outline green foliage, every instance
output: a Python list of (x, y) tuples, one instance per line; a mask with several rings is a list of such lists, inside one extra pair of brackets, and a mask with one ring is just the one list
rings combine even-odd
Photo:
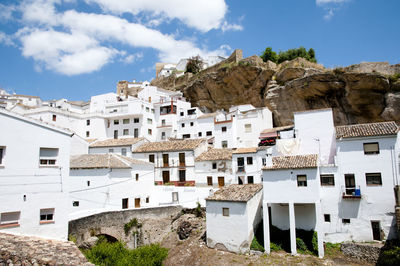
[(76, 243), (77, 241), (77, 239), (75, 235), (71, 234), (68, 235), (68, 240), (73, 242)]
[(339, 67), (337, 69), (336, 67), (333, 71), (335, 75), (340, 75), (344, 73), (344, 72), (343, 68)]
[(97, 265), (105, 266), (112, 265), (120, 266), (127, 265), (162, 265), (163, 260), (167, 257), (168, 253), (168, 249), (164, 248), (157, 244), (154, 244), (140, 247), (134, 250), (129, 250), (120, 242), (110, 243), (106, 241), (98, 241), (98, 243), (91, 249), (83, 252), (89, 261)]
[(339, 243), (332, 243), (329, 242), (325, 243), (325, 254), (329, 256), (330, 256), (340, 253), (340, 248), (341, 244)]
[(316, 231), (314, 231), (313, 234), (311, 242), (312, 243), (312, 247), (314, 254), (318, 254), (318, 235)]
[(400, 247), (398, 246), (394, 246), (384, 251), (379, 259), (379, 265), (400, 265)]
[(307, 247), (307, 246), (304, 241), (300, 238), (296, 238), (296, 246), (298, 250), (304, 252), (308, 250)]
[(129, 221), (129, 222), (124, 225), (124, 230), (125, 234), (128, 234), (130, 230), (132, 227), (136, 227), (140, 228), (142, 225), (142, 224), (138, 222), (137, 218), (134, 218)]
[(199, 55), (189, 58), (186, 66), (186, 70), (185, 73), (191, 73), (195, 74), (201, 71), (203, 67), (203, 63), (204, 64), (200, 56)]
[(264, 62), (268, 61), (269, 60), (278, 64), (283, 62), (287, 60), (292, 60), (296, 58), (301, 57), (311, 62), (317, 63), (315, 52), (316, 51), (312, 48), (311, 48), (307, 51), (304, 47), (300, 46), (302, 47), (286, 50), (288, 51), (280, 51), (279, 54), (273, 51), (271, 47), (267, 47), (260, 57), (262, 58)]
[(202, 217), (202, 214), (201, 205), (198, 201), (197, 203), (197, 206), (194, 211), (195, 211), (195, 213), (196, 217)]
[(281, 245), (271, 242), (270, 243), (270, 247), (271, 251), (279, 251), (284, 249), (282, 248)]
[(254, 237), (251, 244), (250, 248), (251, 250), (255, 250), (263, 252), (265, 251), (264, 247), (259, 243), (255, 235)]
[(388, 77), (388, 78), (391, 84), (392, 83), (393, 83), (400, 79), (400, 73), (398, 73), (393, 75), (392, 75)]

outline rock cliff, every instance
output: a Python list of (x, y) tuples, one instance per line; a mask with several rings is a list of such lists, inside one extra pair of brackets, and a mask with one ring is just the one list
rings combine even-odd
[(265, 63), (257, 56), (241, 59), (241, 53), (235, 52), (231, 57), (220, 63), (195, 75), (190, 73), (179, 77), (172, 76), (165, 78), (153, 79), (152, 84), (166, 89), (182, 91), (184, 95), (194, 106), (198, 106), (207, 111), (214, 111), (218, 109), (227, 109), (231, 106), (250, 103), (257, 107), (267, 106), (274, 114), (274, 126), (283, 126), (293, 123), (293, 112), (313, 109), (332, 108), (336, 125), (393, 120), (400, 123), (400, 64), (390, 65), (384, 62), (380, 63), (363, 63), (342, 68), (328, 69), (318, 64), (312, 63), (300, 58), (277, 65), (271, 62)]

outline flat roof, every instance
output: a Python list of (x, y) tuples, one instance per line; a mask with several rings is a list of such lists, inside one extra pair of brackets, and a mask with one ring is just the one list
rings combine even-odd
[(242, 202), (246, 202), (253, 198), (256, 194), (262, 190), (263, 186), (262, 184), (247, 184), (241, 185), (235, 184), (231, 184), (230, 186), (224, 187), (217, 191), (211, 196), (206, 198), (206, 200), (211, 201), (225, 201)]

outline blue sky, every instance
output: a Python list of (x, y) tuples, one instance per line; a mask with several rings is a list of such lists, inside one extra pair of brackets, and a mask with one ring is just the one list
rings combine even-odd
[(118, 80), (151, 80), (155, 75), (155, 62), (176, 62), (181, 58), (199, 54), (203, 56), (214, 55), (228, 56), (236, 48), (243, 49), (244, 56), (259, 55), (268, 45), (277, 51), (302, 46), (315, 49), (318, 61), (327, 67), (344, 66), (365, 61), (387, 61), (392, 64), (400, 63), (400, 15), (400, 1), (396, 0), (255, 0), (251, 1), (233, 0), (200, 0), (196, 1), (182, 0), (32, 0), (23, 1), (0, 0), (0, 87), (19, 94), (38, 95), (44, 100), (64, 98), (71, 100), (89, 100), (91, 95), (114, 91)]

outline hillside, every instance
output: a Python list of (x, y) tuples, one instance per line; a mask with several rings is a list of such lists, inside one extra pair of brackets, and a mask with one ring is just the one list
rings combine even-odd
[(172, 90), (180, 90), (192, 105), (201, 107), (203, 110), (212, 111), (219, 109), (227, 109), (233, 105), (250, 103), (257, 107), (267, 106), (273, 113), (275, 126), (281, 126), (293, 123), (293, 112), (313, 109), (332, 108), (336, 125), (394, 120), (400, 123), (400, 64), (392, 65), (383, 62), (375, 63), (363, 63), (342, 68), (328, 69), (318, 64), (312, 63), (300, 58), (284, 62), (278, 65), (271, 62), (265, 63), (257, 56), (242, 59), (240, 49), (236, 51), (226, 60), (195, 75), (189, 73), (177, 78), (173, 75), (169, 77), (154, 79), (150, 84)]

